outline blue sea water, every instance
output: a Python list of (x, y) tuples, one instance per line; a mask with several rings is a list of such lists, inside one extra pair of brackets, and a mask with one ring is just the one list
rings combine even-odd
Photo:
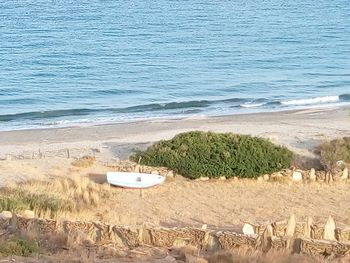
[(65, 126), (89, 123), (124, 122), (145, 119), (220, 115), (324, 106), (346, 105), (350, 103), (350, 0), (248, 0), (244, 1), (226, 0), (160, 0), (156, 1), (140, 0), (128, 1), (108, 0), (4, 0), (0, 2), (0, 130)]

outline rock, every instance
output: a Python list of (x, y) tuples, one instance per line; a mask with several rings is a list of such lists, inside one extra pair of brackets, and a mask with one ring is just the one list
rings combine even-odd
[(260, 175), (257, 179), (258, 182), (260, 182), (264, 181), (264, 178), (261, 176)]
[(34, 211), (30, 210), (25, 210), (21, 213), (22, 217), (23, 217), (28, 219), (35, 218), (35, 214)]
[(338, 168), (343, 169), (346, 167), (345, 164), (345, 162), (341, 160), (339, 162), (338, 160), (336, 164)]
[(278, 173), (273, 173), (271, 176), (271, 178), (279, 177), (283, 177), (284, 176), (280, 173), (282, 172), (276, 172)]
[(316, 181), (316, 172), (314, 168), (311, 168), (309, 175), (310, 180), (312, 181)]
[(294, 182), (298, 182), (302, 181), (302, 173), (298, 171), (294, 171), (292, 175), (292, 179)]
[(186, 263), (208, 263), (208, 261), (203, 258), (196, 256), (190, 255), (186, 255)]
[(349, 168), (345, 167), (342, 174), (341, 179), (348, 179), (349, 175), (348, 169)]
[(306, 223), (304, 227), (304, 237), (309, 238), (311, 238), (312, 227), (314, 223), (312, 218), (309, 215), (306, 219)]
[(157, 261), (154, 261), (157, 262), (159, 261), (160, 262), (166, 263), (164, 262), (177, 262), (177, 260), (173, 257), (169, 255), (167, 256), (163, 259), (161, 259)]
[(226, 177), (225, 176), (221, 176), (220, 178), (219, 176), (219, 180), (226, 180)]
[(203, 224), (201, 228), (202, 230), (206, 230), (207, 228), (207, 224)]
[(246, 223), (246, 225), (245, 223), (242, 229), (243, 234), (246, 235), (250, 236), (255, 235), (254, 227), (250, 224)]
[(173, 171), (168, 171), (166, 175), (168, 177), (174, 177), (174, 175)]
[(293, 237), (295, 232), (296, 224), (296, 219), (294, 214), (293, 214), (288, 221), (287, 225), (286, 234), (287, 237)]
[(159, 172), (154, 170), (154, 171), (151, 172), (151, 174), (159, 175)]
[(239, 180), (240, 179), (236, 176), (234, 176), (233, 179), (235, 181)]
[(335, 228), (336, 228), (334, 219), (330, 216), (329, 217), (326, 223), (324, 230), (324, 234), (323, 238), (326, 240), (336, 240), (335, 237)]
[(206, 232), (204, 240), (204, 244), (205, 244), (203, 248), (209, 253), (214, 253), (220, 250), (221, 248), (221, 246), (218, 238), (216, 234), (208, 231), (209, 232)]
[(12, 218), (12, 213), (9, 211), (2, 211), (0, 214), (0, 218), (3, 219), (7, 219)]
[(206, 181), (210, 179), (209, 177), (200, 177), (199, 180), (202, 181)]
[(266, 175), (263, 175), (263, 179), (266, 181), (270, 180), (269, 179), (269, 175), (268, 174), (264, 174)]
[(140, 167), (141, 169), (140, 165), (137, 164), (134, 169), (135, 172), (141, 172)]

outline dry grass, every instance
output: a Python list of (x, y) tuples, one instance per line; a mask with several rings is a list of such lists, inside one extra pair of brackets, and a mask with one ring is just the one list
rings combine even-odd
[(94, 165), (96, 159), (94, 158), (96, 157), (90, 156), (84, 156), (80, 158), (79, 158), (72, 162), (72, 165), (76, 167), (78, 167), (85, 168), (90, 167)]
[(77, 215), (94, 208), (100, 204), (101, 199), (109, 197), (109, 186), (97, 184), (85, 177), (76, 176), (71, 178), (60, 178), (58, 177), (50, 181), (40, 181), (34, 180), (26, 182), (14, 184), (0, 190), (0, 210), (20, 211), (27, 209), (33, 210), (37, 216), (43, 217), (56, 218), (61, 215)]
[(15, 255), (27, 257), (35, 253), (39, 253), (39, 247), (36, 241), (28, 240), (22, 238), (16, 237), (12, 237), (10, 238), (1, 238), (0, 241), (0, 255), (3, 256), (10, 256)]

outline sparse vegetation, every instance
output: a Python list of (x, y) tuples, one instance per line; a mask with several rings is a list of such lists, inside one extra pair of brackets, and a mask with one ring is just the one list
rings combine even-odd
[(341, 161), (348, 163), (350, 163), (350, 137), (345, 137), (343, 138), (337, 139), (330, 141), (326, 141), (318, 146), (317, 151), (319, 153), (321, 162), (322, 163), (327, 174), (326, 177), (326, 181), (330, 182), (338, 167), (336, 162)]
[(205, 176), (213, 178), (222, 176), (231, 177), (236, 176), (250, 178), (254, 178), (264, 174), (272, 173), (289, 167), (293, 157), (293, 153), (285, 147), (277, 146), (265, 139), (243, 135), (228, 133), (196, 132), (181, 133), (170, 140), (158, 142), (143, 152), (136, 152), (131, 158), (131, 160), (147, 165), (154, 166), (162, 166), (167, 167), (181, 174), (186, 177), (193, 179)]
[(103, 185), (99, 185), (86, 178), (78, 177), (76, 178), (57, 178), (49, 182), (47, 181), (32, 181), (20, 183), (0, 189), (0, 210), (15, 211), (21, 211), (26, 209), (33, 210), (38, 216), (45, 217), (54, 218), (63, 213), (78, 212), (83, 210), (88, 207), (99, 205), (101, 194), (106, 195), (109, 193), (102, 190)]
[(84, 156), (80, 158), (79, 158), (72, 162), (72, 164), (73, 166), (78, 167), (85, 168), (90, 167), (94, 164), (95, 160), (95, 157), (91, 156)]
[(39, 253), (39, 247), (37, 243), (38, 242), (23, 239), (15, 237), (13, 237), (9, 239), (4, 239), (0, 240), (0, 255), (3, 256), (14, 256), (12, 255), (27, 257), (35, 253)]

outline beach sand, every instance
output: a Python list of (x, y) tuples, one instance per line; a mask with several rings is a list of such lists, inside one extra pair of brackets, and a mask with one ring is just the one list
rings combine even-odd
[[(176, 133), (194, 130), (229, 132), (249, 134), (271, 139), (273, 142), (285, 145), (303, 155), (311, 156), (313, 147), (323, 140), (343, 136), (350, 136), (350, 120), (348, 107), (339, 109), (315, 110), (244, 115), (210, 118), (158, 121), (55, 129), (0, 132), (1, 157), (7, 159), (0, 161), (0, 185), (4, 186), (15, 181), (21, 181), (29, 179), (46, 179), (57, 176), (87, 176), (93, 179), (104, 178), (106, 171), (111, 170), (105, 164), (126, 158), (135, 147), (144, 148), (156, 140), (172, 138)], [(349, 183), (335, 183), (331, 185), (319, 183), (284, 184), (269, 182), (259, 182), (251, 180), (228, 180), (190, 181), (180, 177), (168, 179), (163, 186), (142, 191), (113, 188), (113, 198), (103, 212), (103, 219), (98, 213), (86, 215), (86, 220), (101, 220), (115, 224), (132, 225), (143, 224), (169, 226), (199, 226), (206, 224), (212, 228), (240, 228), (244, 222), (257, 223), (285, 219), (293, 213), (302, 221), (307, 214), (324, 223), (330, 214), (341, 224), (350, 225), (350, 217), (348, 212), (350, 196)], [(97, 162), (93, 167), (79, 169), (70, 165), (76, 156), (88, 154), (96, 154)], [(10, 159), (6, 154), (14, 154)]]
[(62, 155), (66, 155), (66, 149), (70, 149), (72, 154), (84, 154), (84, 151), (91, 154), (91, 149), (97, 149), (103, 158), (112, 158), (127, 159), (133, 149), (138, 148), (144, 149), (153, 142), (164, 139), (169, 139), (179, 133), (194, 130), (225, 132), (229, 132), (252, 135), (267, 138), (275, 143), (285, 145), (296, 152), (306, 156), (311, 156), (313, 147), (323, 140), (344, 136), (350, 136), (350, 107), (337, 108), (304, 110), (269, 113), (250, 114), (215, 117), (192, 118), (177, 120), (164, 120), (146, 121), (131, 123), (96, 125), (96, 126), (28, 130), (0, 132), (0, 158), (4, 158), (6, 154), (22, 155), (26, 157), (41, 154), (57, 156), (60, 151)]

